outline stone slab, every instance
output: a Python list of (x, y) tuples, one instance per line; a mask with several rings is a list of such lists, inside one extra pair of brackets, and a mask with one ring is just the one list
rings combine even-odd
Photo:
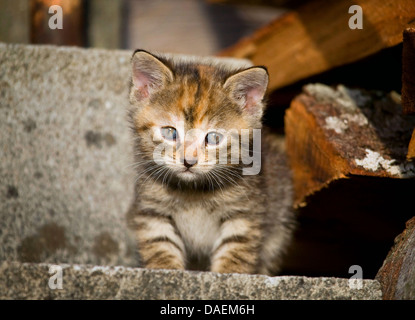
[[(302, 300), (306, 299), (321, 300), (329, 299), (352, 300), (358, 299), (379, 300), (382, 296), (379, 282), (375, 280), (363, 280), (361, 289), (349, 285), (349, 279), (333, 278), (314, 278), (291, 276), (270, 277), (261, 275), (231, 274), (222, 274), (207, 272), (161, 270), (155, 270), (121, 267), (105, 267), (78, 265), (62, 265), (62, 289), (51, 289), (49, 285), (50, 277), (57, 274), (50, 264), (38, 264), (11, 262), (3, 262), (0, 266), (0, 299), (140, 299), (198, 300), (233, 300), (237, 299), (254, 300), (264, 300), (285, 299)], [(57, 282), (52, 279), (52, 284)]]
[(129, 165), (131, 161), (131, 144), (126, 115), (129, 75), (129, 63), (132, 52), (122, 51), (88, 50), (65, 47), (10, 45), (0, 44), (0, 226), (0, 260), (13, 260), (25, 262), (38, 262), (134, 265), (134, 246), (126, 231), (124, 216), (132, 197), (132, 176)]

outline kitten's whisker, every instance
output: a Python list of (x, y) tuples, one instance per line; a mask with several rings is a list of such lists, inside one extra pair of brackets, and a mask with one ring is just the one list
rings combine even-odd
[[(164, 167), (159, 167), (149, 174), (149, 175), (142, 184), (144, 186), (149, 179), (152, 178), (153, 178), (153, 182), (152, 184), (154, 187), (154, 183), (155, 184), (162, 173), (166, 168)], [(155, 178), (152, 177), (155, 176)]]
[(146, 169), (139, 174), (137, 176), (135, 180), (136, 184), (140, 178), (149, 171), (153, 169), (154, 169), (154, 167), (150, 167)]
[(168, 180), (167, 180), (170, 175), (172, 174), (172, 170), (170, 170), (167, 168), (166, 167), (166, 172), (168, 173), (164, 174), (164, 177), (162, 183), (163, 185), (166, 181), (166, 187), (168, 184)]
[(230, 183), (236, 186), (238, 186), (238, 185), (235, 180), (230, 177), (226, 175), (227, 174), (218, 170), (217, 172), (221, 179), (222, 179), (229, 182)]
[(213, 181), (211, 180), (213, 179), (210, 174), (210, 172), (208, 172), (206, 173), (206, 177), (207, 177), (209, 182), (212, 186), (212, 191), (216, 190), (215, 189), (215, 186)]
[(214, 185), (211, 179), (209, 174), (205, 174), (205, 175), (207, 178), (209, 182), (209, 190), (211, 185), (212, 187), (212, 191), (214, 191)]
[(165, 167), (159, 167), (150, 174), (143, 183), (143, 186), (147, 181), (147, 180), (154, 176), (157, 176), (160, 171), (161, 173), (162, 169), (163, 171)]
[(123, 168), (124, 170), (130, 167), (133, 167), (134, 169), (138, 168), (141, 164), (146, 163), (154, 162), (151, 160), (141, 160), (143, 161), (138, 161), (130, 164), (126, 166)]
[[(230, 170), (231, 169), (224, 167), (220, 167), (222, 168), (218, 168), (218, 173), (222, 173), (221, 177), (223, 178), (232, 184), (237, 187), (240, 187), (240, 184), (239, 184), (232, 178), (228, 176), (228, 174), (232, 174), (235, 175), (235, 173)], [(243, 195), (249, 200), (249, 198), (245, 189), (243, 188), (240, 189), (243, 191)], [(226, 168), (227, 172), (219, 171), (222, 170)], [(239, 179), (242, 177), (238, 175), (236, 177)]]
[[(135, 178), (135, 183), (137, 183), (140, 178), (145, 174), (146, 174), (150, 171), (151, 171), (156, 168), (157, 168), (157, 164), (155, 164), (146, 169), (138, 175), (136, 179)], [(146, 180), (140, 185), (144, 185), (147, 180), (146, 178)], [(151, 174), (150, 175), (151, 177)]]
[(228, 172), (233, 175), (237, 177), (241, 177), (241, 175), (236, 173), (235, 170), (235, 169), (238, 170), (242, 169), (238, 167), (233, 167), (223, 166), (219, 165), (218, 168), (218, 170), (222, 170)]
[[(154, 180), (153, 185), (164, 175), (165, 177), (165, 174), (168, 169), (167, 167), (162, 167), (161, 170), (159, 170)], [(163, 182), (162, 183), (163, 185)]]
[(223, 185), (224, 187), (223, 182), (220, 181), (220, 177), (218, 177), (216, 173), (214, 171), (210, 171), (211, 175), (212, 173), (212, 179), (213, 177), (214, 181), (216, 181), (220, 190), (222, 194), (223, 197), (224, 195), (222, 187)]

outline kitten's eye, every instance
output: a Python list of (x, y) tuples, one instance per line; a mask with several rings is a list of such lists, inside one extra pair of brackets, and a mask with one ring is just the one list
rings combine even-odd
[(217, 145), (222, 141), (223, 137), (223, 135), (217, 132), (211, 132), (206, 135), (205, 142), (206, 145)]
[(164, 139), (172, 141), (176, 141), (177, 136), (177, 132), (175, 128), (171, 127), (165, 127), (161, 128), (161, 133)]

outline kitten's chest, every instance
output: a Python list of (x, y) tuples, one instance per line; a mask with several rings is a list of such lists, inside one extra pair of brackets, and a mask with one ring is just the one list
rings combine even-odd
[(194, 253), (199, 253), (210, 254), (215, 242), (219, 238), (220, 232), (220, 216), (214, 212), (209, 212), (202, 205), (185, 206), (177, 210), (172, 215), (174, 220), (182, 238), (185, 243), (186, 247)]

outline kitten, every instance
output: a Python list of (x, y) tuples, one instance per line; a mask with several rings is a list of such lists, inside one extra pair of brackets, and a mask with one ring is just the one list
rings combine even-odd
[[(262, 130), (262, 141), (255, 140), (255, 131), (262, 128), (261, 120), (264, 107), (263, 99), (268, 83), (268, 74), (264, 67), (240, 68), (211, 59), (200, 60), (169, 58), (165, 56), (157, 56), (142, 50), (137, 50), (132, 57), (132, 78), (130, 92), (130, 116), (135, 142), (137, 180), (135, 188), (135, 197), (127, 216), (130, 227), (134, 230), (143, 267), (152, 268), (209, 270), (214, 272), (231, 273), (252, 273), (275, 274), (281, 267), (282, 256), (291, 238), (294, 223), (291, 207), (291, 191), (282, 180), (290, 178), (289, 172), (284, 172), (284, 157), (281, 151), (282, 145), (276, 137)], [(247, 142), (238, 150), (239, 142), (248, 136)], [(243, 161), (242, 154), (250, 161)]]

